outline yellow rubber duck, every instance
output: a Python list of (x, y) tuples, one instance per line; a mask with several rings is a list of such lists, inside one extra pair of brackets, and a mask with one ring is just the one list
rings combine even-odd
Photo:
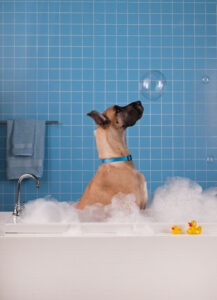
[(174, 225), (173, 227), (172, 225), (171, 232), (173, 234), (181, 234), (182, 232), (181, 228), (176, 225)]
[(188, 223), (189, 227), (187, 231), (185, 232), (188, 234), (192, 234), (190, 235), (197, 234), (201, 234), (202, 230), (202, 227), (201, 226), (197, 226), (197, 222), (194, 220), (192, 220), (192, 221)]

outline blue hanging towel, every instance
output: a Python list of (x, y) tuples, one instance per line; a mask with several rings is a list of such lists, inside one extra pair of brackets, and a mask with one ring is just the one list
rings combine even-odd
[[(42, 177), (43, 173), (44, 156), (45, 140), (45, 120), (19, 119), (19, 123), (18, 120), (8, 120), (7, 123), (7, 179), (17, 179), (24, 173), (32, 173), (38, 177)], [(20, 128), (16, 128), (19, 124)], [(23, 135), (20, 133), (23, 132)], [(28, 129), (25, 128), (28, 127)]]
[(33, 154), (33, 150), (35, 134), (35, 123), (36, 121), (32, 119), (17, 119), (15, 120), (14, 120), (12, 136), (11, 142), (12, 152), (14, 156), (32, 156)]

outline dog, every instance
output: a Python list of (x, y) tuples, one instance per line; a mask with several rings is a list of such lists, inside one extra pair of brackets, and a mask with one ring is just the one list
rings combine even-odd
[(111, 204), (113, 198), (117, 193), (132, 194), (135, 196), (135, 203), (142, 209), (146, 208), (147, 198), (147, 193), (146, 180), (143, 174), (138, 171), (134, 166), (131, 156), (126, 143), (126, 129), (131, 126), (132, 126), (142, 117), (144, 109), (140, 101), (136, 101), (122, 107), (117, 105), (111, 106), (102, 113), (94, 110), (87, 114), (89, 116), (94, 120), (97, 126), (95, 133), (96, 143), (99, 157), (102, 162), (95, 175), (89, 183), (81, 198), (77, 203), (76, 207), (79, 209), (83, 209), (87, 206), (97, 203), (105, 205)]

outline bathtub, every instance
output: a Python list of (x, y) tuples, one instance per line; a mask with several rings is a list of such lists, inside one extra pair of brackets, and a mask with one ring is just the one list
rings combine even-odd
[(180, 235), (171, 235), (170, 230), (171, 224), (152, 223), (148, 224), (135, 223), (127, 224), (91, 223), (53, 224), (31, 224), (13, 223), (11, 213), (0, 213), (0, 300), (123, 300), (217, 300), (217, 224), (203, 224), (203, 231), (201, 235), (191, 236), (186, 234)]

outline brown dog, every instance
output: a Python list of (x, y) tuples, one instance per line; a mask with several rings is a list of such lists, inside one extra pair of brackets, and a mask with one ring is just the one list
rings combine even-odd
[(95, 132), (96, 141), (99, 157), (103, 162), (99, 167), (95, 175), (88, 185), (83, 195), (77, 204), (77, 208), (82, 209), (87, 205), (91, 205), (96, 203), (100, 203), (106, 205), (111, 203), (113, 196), (119, 193), (128, 194), (133, 194), (135, 197), (135, 201), (140, 208), (145, 208), (147, 200), (147, 194), (146, 183), (144, 175), (137, 171), (133, 165), (132, 158), (126, 144), (126, 128), (135, 124), (143, 115), (143, 107), (140, 101), (137, 101), (123, 107), (117, 106), (117, 105), (110, 107), (102, 113), (95, 111), (91, 111), (88, 116), (92, 117), (98, 126)]

